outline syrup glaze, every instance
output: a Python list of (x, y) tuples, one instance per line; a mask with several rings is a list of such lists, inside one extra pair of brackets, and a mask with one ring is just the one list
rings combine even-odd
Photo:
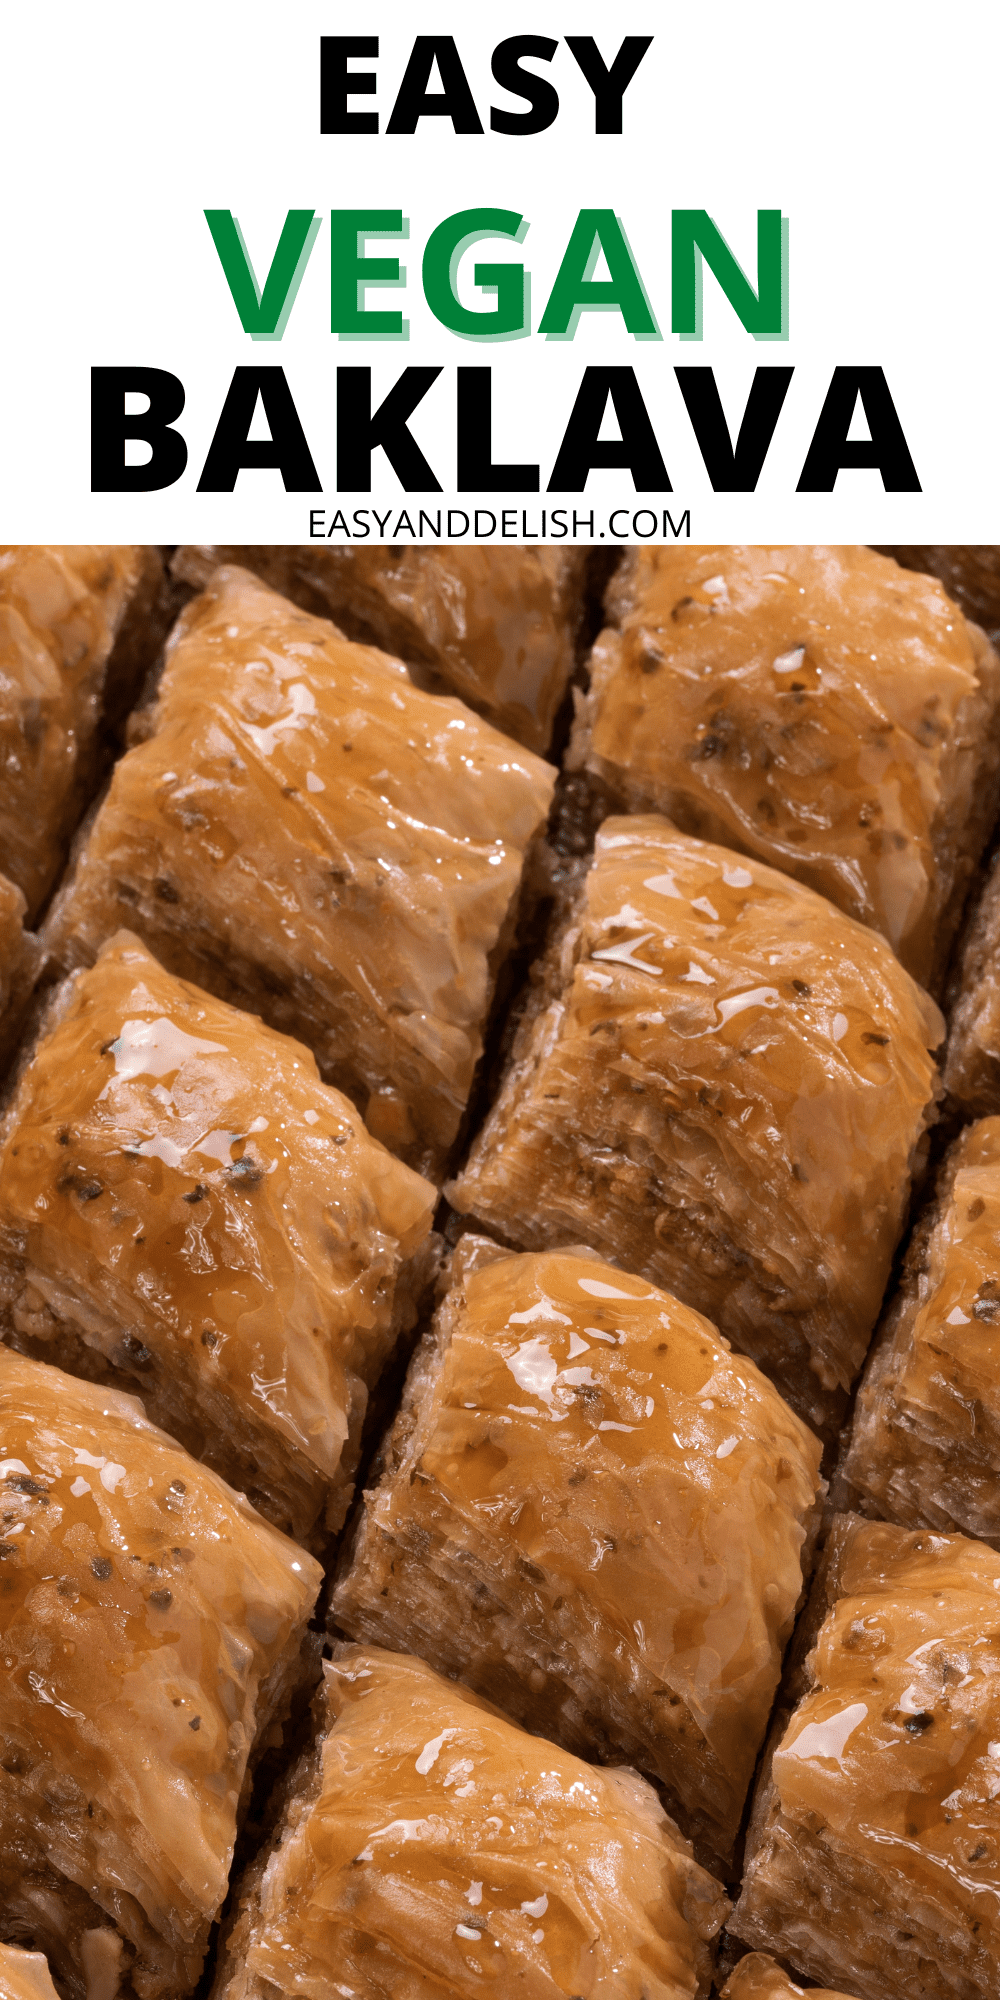
[(606, 2000), (690, 2000), (709, 1991), (707, 1942), (725, 1918), (727, 1902), (716, 1882), (697, 1866), (649, 1787), (632, 1772), (597, 1771), (544, 1740), (525, 1735), (467, 1690), (444, 1681), (419, 1660), (358, 1647), (345, 1647), (326, 1672), (331, 1729), (323, 1745), (319, 1793), (268, 1863), (247, 1961), (249, 1970), (285, 1992), (330, 2000), (330, 1969), (363, 1999), (388, 1990), (409, 1996), (430, 1990), (452, 2000), (483, 1991)]

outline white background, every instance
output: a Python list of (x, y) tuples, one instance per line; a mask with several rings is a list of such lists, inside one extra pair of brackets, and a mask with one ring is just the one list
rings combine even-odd
[[(407, 363), (444, 366), (412, 426), (446, 490), (409, 506), (471, 505), (453, 491), (455, 366), (493, 365), (496, 457), (539, 460), (544, 488), (585, 364), (635, 366), (672, 480), (674, 518), (689, 506), (694, 540), (1000, 541), (995, 469), (998, 454), (995, 76), (1000, 35), (987, 8), (847, 0), (827, 9), (779, 0), (692, 0), (688, 6), (536, 4), (504, 10), (448, 5), (223, 4), (178, 0), (169, 7), (60, 4), (13, 11), (5, 23), (5, 102), (0, 161), (4, 278), (0, 531), (8, 540), (302, 541), (311, 505), (335, 512), (335, 366), (370, 364), (379, 401)], [(523, 246), (480, 245), (474, 255), (527, 263), (536, 326), (580, 206), (613, 207), (621, 216), (662, 333), (662, 342), (633, 341), (617, 315), (585, 313), (573, 343), (531, 337), (489, 348), (460, 339), (433, 320), (419, 286), (425, 237), (450, 211), (481, 204), (520, 209), (531, 223)], [(386, 122), (415, 33), (454, 33), (486, 133), (456, 137), (448, 120), (425, 120), (413, 137), (323, 137), (319, 131), (320, 33), (379, 34), (378, 95), (351, 100)], [(670, 333), (670, 208), (706, 208), (756, 282), (756, 209), (779, 206), (790, 222), (790, 340), (755, 343), (706, 270), (703, 343), (682, 342)], [(162, 494), (89, 494), (89, 373), (92, 363), (165, 367), (184, 381), (188, 470)], [(592, 94), (564, 43), (547, 67), (562, 107), (549, 132), (522, 139), (489, 132), (491, 103), (522, 111), (490, 78), (493, 41), (518, 33), (594, 33), (608, 62), (626, 33), (653, 33), (654, 41), (626, 95), (624, 136), (595, 136)], [(277, 471), (242, 471), (234, 494), (198, 494), (197, 480), (235, 366), (283, 364), (325, 489), (320, 497), (285, 495)], [(884, 367), (924, 491), (886, 495), (877, 471), (842, 471), (833, 495), (798, 495), (794, 489), (834, 364)], [(789, 362), (796, 371), (756, 495), (713, 495), (673, 375), (674, 365), (713, 365), (734, 434), (755, 366)], [(329, 333), (330, 207), (401, 207), (410, 220), (410, 242), (369, 245), (408, 266), (407, 292), (369, 291), (369, 307), (403, 307), (409, 342), (341, 342)], [(202, 211), (232, 209), (263, 281), (288, 207), (315, 207), (324, 221), (280, 345), (244, 335)], [(580, 512), (634, 502), (629, 473), (592, 473)], [(408, 504), (390, 465), (378, 453), (374, 506)], [(531, 526), (546, 496), (524, 499)]]

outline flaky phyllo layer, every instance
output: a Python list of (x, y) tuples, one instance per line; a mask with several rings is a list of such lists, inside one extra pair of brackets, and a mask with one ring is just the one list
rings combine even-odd
[(191, 603), (174, 630), (149, 737), (123, 758), (48, 930), (66, 964), (84, 963), (122, 922), (137, 931), (170, 969), (259, 1012), (312, 1047), (325, 1077), (352, 1095), (375, 1133), (414, 1164), (440, 1162), (455, 1138), (478, 1061), (496, 968), (512, 929), (526, 850), (544, 822), (556, 773), (457, 702), (418, 691), (400, 662), (373, 648), (350, 643), (326, 621), (307, 616), (242, 570), (228, 569)]
[(731, 1354), (710, 1323), (668, 1295), (588, 1255), (509, 1255), (466, 1236), (439, 1321), (413, 1363), (401, 1415), (383, 1450), (383, 1469), (333, 1601), (336, 1621), (355, 1635), (434, 1658), (530, 1727), (612, 1763), (629, 1762), (661, 1779), (690, 1830), (715, 1854), (729, 1854), (778, 1679), (781, 1657), (802, 1585), (802, 1553), (817, 1490), (820, 1445), (751, 1362)]
[(879, 938), (807, 889), (761, 864), (678, 833), (664, 820), (649, 816), (605, 821), (585, 885), (548, 960), (538, 1005), (520, 1033), (501, 1093), (449, 1198), (527, 1248), (584, 1240), (705, 1312), (738, 1347), (754, 1356), (807, 1416), (822, 1420), (830, 1391), (847, 1389), (865, 1353), (908, 1202), (911, 1163), (936, 1095), (933, 1049), (943, 1036), (941, 1016)]
[[(804, 1989), (767, 1954), (753, 1952), (741, 1960), (722, 1989), (721, 2000), (803, 2000)], [(851, 2000), (851, 1996), (838, 1990), (810, 1987), (811, 2000)]]
[(908, 572), (863, 546), (709, 547), (630, 550), (609, 589), (610, 624), (593, 648), (590, 692), (582, 705), (571, 754), (632, 809), (664, 811), (689, 832), (732, 845), (794, 875), (885, 936), (909, 971), (935, 990), (943, 974), (965, 891), (996, 816), (992, 801), (1000, 758), (1000, 661), (979, 627), (969, 624), (936, 579)]
[(733, 1920), (738, 1935), (756, 1945), (773, 1948), (816, 1980), (842, 1983), (863, 2000), (879, 2000), (891, 1988), (970, 2000), (997, 1989), (1000, 1967), (996, 1858), (1000, 1826), (998, 1744), (1000, 1729), (1000, 1557), (980, 1543), (839, 1517), (832, 1533), (831, 1607), (807, 1663), (808, 1690), (781, 1736), (753, 1816), (742, 1895)]
[(544, 2000), (577, 1992), (605, 2000), (704, 2000), (711, 1982), (708, 1943), (724, 1919), (728, 1903), (717, 1883), (698, 1866), (650, 1788), (631, 1771), (599, 1772), (545, 1740), (525, 1734), (468, 1691), (445, 1681), (420, 1661), (351, 1645), (327, 1668), (328, 1728), (310, 1784), (291, 1804), (272, 1857), (242, 1900), (216, 1989), (227, 2000), (263, 2000), (263, 1995), (330, 1991), (329, 1967), (358, 2000), (425, 1993), (461, 2000), (491, 1987), (537, 1994)]
[(4, 1671), (0, 1805), (4, 1829), (0, 1897), (6, 1920), (26, 1923), (74, 1992), (88, 1990), (86, 1934), (110, 1925), (113, 1935), (93, 1963), (104, 1963), (110, 1993), (127, 1980), (140, 2000), (188, 1991), (197, 1978), (211, 1925), (226, 1891), (241, 1793), (254, 1740), (287, 1695), (322, 1572), (303, 1550), (268, 1526), (243, 1500), (144, 1418), (139, 1402), (0, 1349), (0, 1489), (3, 1495), (2, 1592)]
[(58, 2000), (47, 1962), (43, 1954), (26, 1950), (13, 1946), (0, 1944), (0, 1992), (5, 2000)]
[(98, 729), (109, 659), (129, 608), (147, 614), (161, 574), (160, 556), (152, 547), (81, 546), (0, 546), (0, 869), (22, 889), (32, 919), (54, 883), (74, 824), (93, 786), (88, 769)]
[(188, 545), (173, 558), (174, 573), (203, 585), (220, 564), (236, 563), (258, 574), (274, 589), (312, 610), (323, 610), (353, 636), (359, 631), (408, 661), (420, 685), (457, 696), (526, 748), (544, 754), (574, 664), (576, 631), (580, 616), (585, 554), (577, 548), (425, 548), (344, 546), (224, 547)]
[(351, 1102), (321, 1082), (309, 1050), (165, 972), (135, 938), (123, 933), (106, 947), (94, 968), (71, 979), (16, 1093), (0, 1158), (0, 1239), (8, 1329), (33, 1351), (85, 1373), (101, 1361), (130, 1377), (168, 1427), (250, 1493), (279, 1523), (305, 1533), (325, 1505), (334, 1524), (344, 1516), (367, 1398), (399, 1331), (410, 1264), (428, 1237), (436, 1190), (372, 1139)]
[(966, 1127), (945, 1161), (935, 1203), (925, 1213), (908, 1253), (901, 1287), (893, 1301), (859, 1392), (844, 1472), (852, 1490), (885, 1517), (905, 1526), (963, 1530), (997, 1546), (1000, 1541), (1000, 1146), (1000, 1119), (993, 1117)]

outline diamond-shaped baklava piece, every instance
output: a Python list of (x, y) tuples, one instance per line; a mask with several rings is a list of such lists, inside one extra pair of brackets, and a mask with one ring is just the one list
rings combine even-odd
[(302, 613), (242, 570), (223, 570), (182, 615), (172, 637), (150, 736), (122, 758), (47, 932), (64, 965), (85, 963), (122, 922), (137, 931), (171, 970), (256, 1012), (313, 1048), (324, 1076), (356, 1100), (376, 1135), (416, 1166), (439, 1166), (457, 1135), (479, 1054), (497, 971), (512, 940), (525, 852), (544, 824), (556, 773), (456, 702), (415, 689), (402, 665), (375, 649), (347, 642), (328, 622)]
[(703, 2000), (710, 1990), (712, 1940), (725, 1917), (728, 1904), (719, 1884), (697, 1864), (650, 1787), (631, 1770), (601, 1771), (515, 1726), (467, 1690), (448, 1682), (419, 1660), (348, 1645), (327, 1670), (328, 1729), (299, 1773), (270, 1855), (262, 1856), (236, 1892), (234, 1923), (222, 1950), (215, 1992), (220, 2000), (273, 2000), (305, 1992), (319, 2000), (446, 1995), (457, 2000), (486, 1991), (544, 1996), (613, 1996), (619, 2000)]
[(73, 1999), (126, 1992), (144, 2000), (181, 2000), (197, 1983), (210, 1928), (225, 1896), (241, 1799), (254, 1746), (280, 1719), (301, 1676), (300, 1649), (321, 1578), (319, 1567), (300, 1547), (277, 1533), (217, 1477), (146, 1420), (136, 1400), (0, 1348), (0, 1615), (3, 1700), (0, 1712), (0, 1927), (45, 1953)]
[(709, 547), (629, 550), (609, 589), (609, 609), (617, 627), (601, 634), (592, 654), (590, 690), (578, 719), (570, 762), (585, 766), (629, 809), (663, 811), (688, 832), (735, 846), (789, 872), (883, 934), (915, 977), (936, 988), (944, 969), (968, 884), (995, 818), (995, 783), (1000, 761), (1000, 661), (979, 628), (969, 624), (935, 579), (903, 571), (892, 560), (861, 547)]
[(900, 1525), (962, 1531), (1000, 1544), (1000, 1117), (966, 1127), (945, 1161), (935, 1199), (920, 1220), (908, 1253), (899, 1291), (891, 1304), (859, 1390), (844, 1473), (851, 1495)]
[(373, 1141), (352, 1104), (322, 1083), (307, 1049), (166, 973), (136, 939), (123, 932), (104, 948), (95, 967), (66, 982), (8, 1113), (0, 1162), (0, 1303), (9, 1338), (77, 1373), (94, 1374), (140, 1391), (155, 1419), (242, 1489), (279, 1525), (305, 1535), (326, 1507), (327, 1526), (338, 1526), (348, 1503), (367, 1396), (408, 1317), (425, 1263), (436, 1190)]
[(579, 549), (376, 547), (222, 547), (192, 545), (177, 551), (173, 572), (185, 581), (204, 584), (219, 563), (241, 563), (298, 604), (332, 617), (353, 636), (366, 636), (412, 663), (416, 674), (435, 691), (456, 694), (495, 725), (530, 748), (543, 754), (574, 666), (576, 636), (582, 609), (585, 552)]
[(740, 1939), (776, 1953), (809, 1977), (870, 2000), (898, 1992), (932, 2000), (979, 2000), (1000, 1990), (1000, 1921), (997, 1904), (1000, 1857), (1000, 1556), (981, 1543), (837, 1516), (825, 1562), (829, 1610), (806, 1662), (807, 1690), (784, 1729), (759, 1788), (749, 1832), (743, 1891), (731, 1923)]
[(941, 1016), (880, 939), (807, 888), (756, 862), (678, 833), (662, 818), (605, 820), (589, 874), (541, 969), (536, 1001), (521, 1027), (498, 1099), (449, 1197), (521, 1248), (542, 1249), (583, 1241), (704, 1312), (739, 1349), (752, 1355), (810, 1422), (825, 1422), (863, 1360), (907, 1209), (912, 1159), (934, 1101), (936, 1071), (928, 1051), (944, 1037)]
[[(144, 657), (150, 664), (161, 634), (153, 612), (163, 578), (159, 550), (135, 546), (0, 546), (0, 855), (5, 873), (22, 889), (33, 917), (54, 883), (78, 814), (98, 781), (93, 756), (109, 674), (116, 683), (122, 671), (134, 680)], [(144, 628), (148, 628), (149, 646), (143, 647)]]
[(533, 1731), (543, 1730), (576, 1752), (636, 1765), (668, 1786), (672, 1809), (705, 1852), (727, 1859), (766, 1725), (802, 1581), (802, 1554), (819, 1483), (820, 1445), (750, 1361), (732, 1355), (709, 1323), (676, 1300), (588, 1255), (512, 1255), (481, 1239), (464, 1237), (454, 1258), (451, 1290), (411, 1369), (404, 1400), (335, 1594), (332, 1615), (354, 1637), (419, 1654), (471, 1685)]

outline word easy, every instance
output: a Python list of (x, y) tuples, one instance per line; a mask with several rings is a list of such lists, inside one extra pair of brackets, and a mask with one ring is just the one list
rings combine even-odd
[[(424, 118), (448, 119), (455, 134), (483, 135), (484, 127), (453, 36), (416, 36), (385, 130), (390, 135), (413, 135)], [(501, 40), (492, 51), (491, 71), (497, 85), (529, 106), (526, 111), (494, 106), (490, 111), (490, 130), (523, 138), (549, 129), (559, 113), (559, 96), (550, 79), (524, 67), (531, 60), (550, 65), (559, 45), (555, 39), (535, 34), (522, 34)], [(320, 45), (320, 129), (323, 134), (378, 134), (380, 127), (378, 111), (350, 109), (350, 97), (375, 97), (378, 80), (375, 71), (352, 69), (353, 60), (378, 58), (381, 44), (376, 36), (323, 36)], [(564, 39), (594, 98), (596, 133), (622, 133), (623, 96), (652, 40), (651, 36), (626, 36), (610, 65), (604, 61), (593, 36), (569, 36)], [(436, 74), (440, 89), (430, 88)]]

